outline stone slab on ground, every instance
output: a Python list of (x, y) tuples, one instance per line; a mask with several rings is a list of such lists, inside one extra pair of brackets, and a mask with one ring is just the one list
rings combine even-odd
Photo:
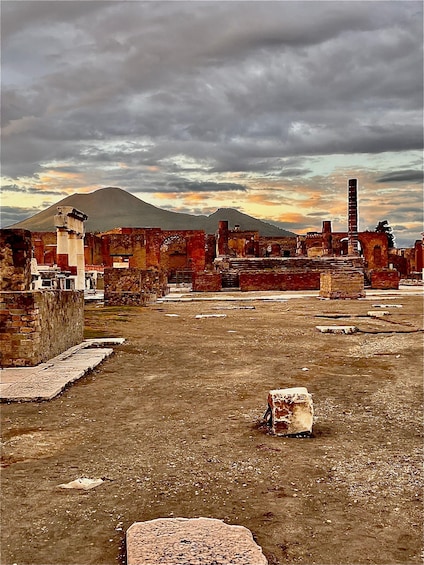
[(225, 524), (222, 520), (208, 518), (160, 518), (155, 520), (134, 523), (127, 531), (126, 537), (127, 551), (127, 565), (256, 565), (267, 565), (268, 562), (261, 549), (254, 541), (250, 530), (242, 526)]
[(380, 310), (382, 311), (368, 311), (367, 314), (370, 317), (380, 317), (378, 318), (384, 317), (391, 314), (391, 313), (385, 310)]
[(351, 334), (355, 333), (359, 331), (357, 327), (355, 326), (316, 326), (316, 329), (323, 333), (345, 334)]
[(0, 402), (16, 402), (50, 400), (58, 395), (70, 384), (81, 378), (113, 353), (113, 349), (104, 345), (122, 344), (125, 340), (124, 338), (102, 338), (98, 339), (89, 339), (67, 350), (49, 361), (30, 368), (4, 368), (0, 370)]

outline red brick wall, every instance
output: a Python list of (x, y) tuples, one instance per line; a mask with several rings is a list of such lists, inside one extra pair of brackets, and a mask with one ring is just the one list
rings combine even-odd
[(386, 270), (375, 270), (371, 271), (371, 288), (376, 289), (399, 289), (399, 284), (400, 276), (397, 270)]
[(219, 292), (222, 288), (222, 279), (220, 273), (197, 272), (193, 273), (192, 286), (193, 291), (202, 292)]
[(239, 277), (240, 291), (273, 290), (318, 290), (320, 287), (320, 272), (260, 272), (240, 272)]
[(136, 268), (121, 269), (117, 268), (106, 268), (104, 271), (104, 297), (105, 305), (111, 306), (120, 305), (127, 305), (142, 306), (155, 301), (158, 296), (166, 295), (167, 285), (166, 277), (161, 273), (153, 270), (144, 270)]

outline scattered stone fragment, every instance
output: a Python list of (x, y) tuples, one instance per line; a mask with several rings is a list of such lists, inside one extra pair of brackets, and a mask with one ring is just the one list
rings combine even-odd
[(127, 549), (127, 565), (268, 565), (260, 547), (254, 541), (251, 532), (243, 526), (229, 525), (218, 519), (204, 518), (160, 518), (151, 521), (134, 523), (127, 531), (126, 537)]
[(368, 316), (373, 317), (383, 317), (391, 314), (387, 311), (382, 310), (384, 311), (368, 311), (367, 314)]
[(271, 390), (268, 395), (268, 408), (264, 418), (269, 417), (268, 423), (274, 435), (282, 436), (302, 434), (306, 435), (312, 433), (313, 417), (313, 405), (312, 398), (305, 386), (285, 389)]
[(93, 479), (82, 477), (84, 478), (79, 478), (66, 484), (62, 484), (58, 485), (59, 488), (68, 489), (72, 489), (89, 490), (98, 486), (104, 482), (101, 478), (97, 479)]
[(373, 304), (372, 306), (377, 308), (402, 308), (402, 305), (396, 304)]
[(170, 317), (179, 317), (179, 315), (177, 314), (165, 314), (165, 316)]
[(196, 319), (211, 318), (224, 318), (228, 316), (225, 314), (199, 314), (195, 316)]
[(316, 329), (323, 333), (345, 334), (352, 334), (359, 331), (357, 327), (355, 326), (316, 326)]

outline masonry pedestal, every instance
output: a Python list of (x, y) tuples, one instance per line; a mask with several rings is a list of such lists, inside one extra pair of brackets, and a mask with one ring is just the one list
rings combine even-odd
[(283, 436), (302, 434), (308, 435), (312, 433), (313, 419), (313, 405), (312, 398), (305, 387), (296, 387), (287, 389), (271, 390), (268, 396), (268, 413), (270, 417), (271, 430), (274, 435)]

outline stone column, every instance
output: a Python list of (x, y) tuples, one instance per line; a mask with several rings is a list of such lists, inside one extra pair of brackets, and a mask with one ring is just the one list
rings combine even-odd
[(218, 223), (217, 244), (217, 256), (228, 256), (228, 221), (222, 220)]
[(62, 270), (66, 270), (69, 268), (68, 249), (68, 230), (63, 227), (57, 227), (57, 246), (56, 250), (57, 258), (57, 263), (58, 267)]
[(55, 217), (55, 225), (57, 229), (57, 245), (58, 265), (63, 269), (67, 267), (73, 267), (72, 271), (76, 272), (77, 277), (75, 286), (77, 290), (84, 290), (85, 286), (84, 243), (84, 221), (88, 219), (87, 215), (70, 206), (58, 206), (58, 213)]
[(85, 290), (85, 272), (84, 249), (84, 234), (78, 234), (75, 241), (76, 251), (76, 257), (77, 275), (76, 282), (75, 286), (76, 290)]
[(357, 196), (357, 179), (349, 179), (348, 184), (348, 255), (358, 255), (358, 219)]

